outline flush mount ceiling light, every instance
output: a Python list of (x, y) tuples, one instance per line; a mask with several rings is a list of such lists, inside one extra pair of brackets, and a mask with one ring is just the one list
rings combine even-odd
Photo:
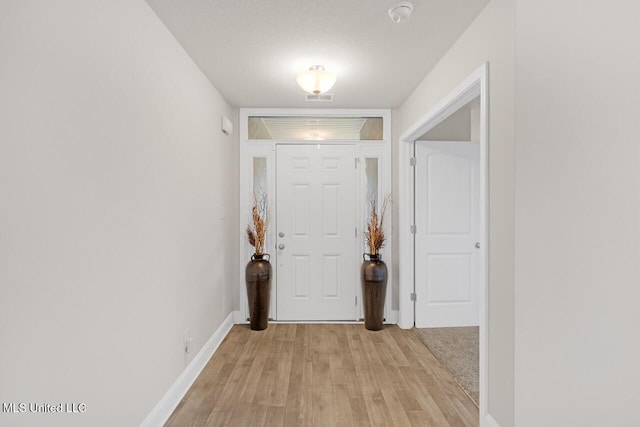
[(322, 65), (314, 65), (309, 68), (309, 70), (298, 75), (296, 80), (299, 86), (308, 93), (315, 94), (319, 94), (327, 91), (332, 88), (336, 81), (336, 75), (325, 70)]
[(412, 13), (413, 9), (413, 3), (406, 1), (402, 1), (389, 9), (388, 13), (392, 20), (396, 23), (400, 23), (403, 21), (408, 19)]

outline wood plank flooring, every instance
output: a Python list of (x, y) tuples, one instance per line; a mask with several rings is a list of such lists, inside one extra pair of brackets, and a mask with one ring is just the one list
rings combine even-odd
[(395, 326), (387, 326), (381, 331), (368, 331), (360, 324), (271, 324), (266, 331), (251, 331), (247, 325), (235, 325), (165, 425), (169, 427), (230, 426), (246, 427), (269, 426), (430, 426), (438, 427), (479, 426), (478, 409), (473, 402), (458, 386), (411, 330), (402, 330)]

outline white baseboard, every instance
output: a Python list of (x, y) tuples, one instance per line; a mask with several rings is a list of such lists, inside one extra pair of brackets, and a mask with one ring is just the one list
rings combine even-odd
[(496, 420), (489, 414), (488, 413), (485, 417), (485, 427), (500, 427)]
[(230, 330), (234, 323), (234, 313), (232, 311), (217, 329), (210, 338), (185, 369), (175, 382), (148, 415), (142, 423), (140, 427), (155, 427), (164, 425), (189, 389)]

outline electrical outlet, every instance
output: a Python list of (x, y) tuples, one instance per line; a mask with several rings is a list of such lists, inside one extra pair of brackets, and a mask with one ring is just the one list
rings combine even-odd
[(191, 344), (193, 339), (190, 335), (190, 333), (188, 329), (184, 330), (182, 348), (186, 354), (190, 353), (191, 349)]

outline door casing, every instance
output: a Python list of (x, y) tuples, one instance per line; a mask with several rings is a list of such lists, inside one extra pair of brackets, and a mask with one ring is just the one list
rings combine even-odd
[(399, 279), (398, 283), (399, 299), (399, 316), (398, 323), (401, 328), (408, 329), (413, 327), (415, 314), (413, 295), (415, 287), (415, 252), (413, 228), (415, 218), (413, 206), (414, 199), (413, 170), (411, 163), (414, 142), (476, 97), (480, 98), (480, 127), (479, 131), (480, 161), (479, 169), (480, 175), (480, 263), (479, 308), (480, 313), (479, 338), (479, 407), (481, 426), (485, 425), (486, 416), (488, 412), (488, 368), (489, 364), (488, 343), (488, 324), (489, 236), (488, 230), (489, 218), (489, 190), (488, 175), (489, 165), (488, 161), (489, 145), (488, 111), (489, 103), (489, 63), (484, 63), (464, 80), (452, 91), (437, 103), (419, 119), (400, 135), (398, 148), (399, 177), (399, 210), (398, 227), (399, 249)]

